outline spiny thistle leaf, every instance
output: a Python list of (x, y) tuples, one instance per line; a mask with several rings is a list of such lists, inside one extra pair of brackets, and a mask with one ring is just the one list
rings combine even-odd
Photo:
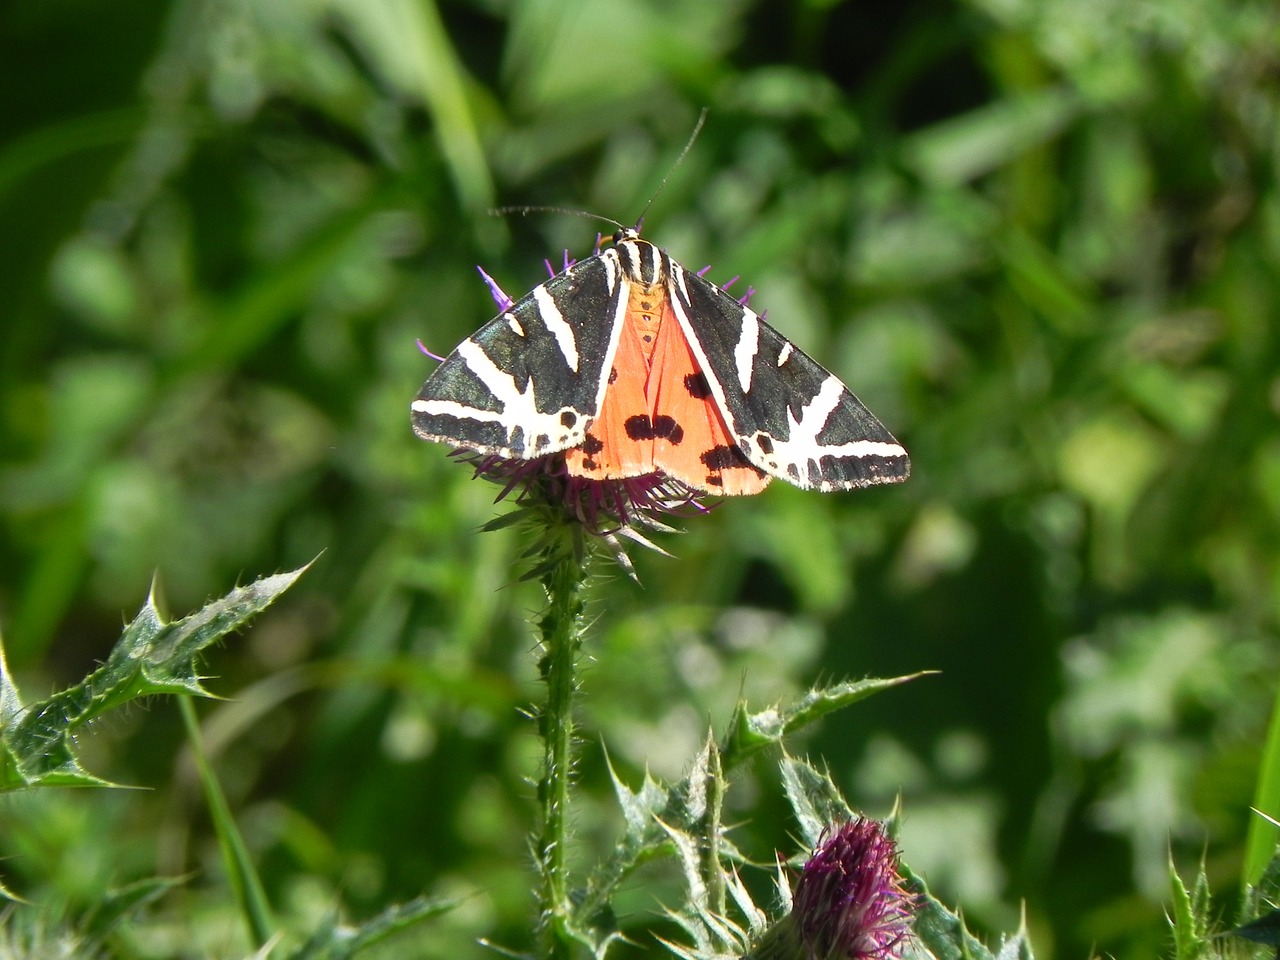
[(818, 770), (806, 761), (787, 756), (781, 761), (780, 768), (784, 790), (798, 822), (802, 839), (809, 850), (817, 847), (824, 833), (831, 824), (850, 820), (855, 816), (828, 774)]
[(1173, 900), (1170, 922), (1174, 939), (1174, 960), (1195, 960), (1203, 955), (1208, 946), (1207, 916), (1209, 905), (1208, 883), (1203, 862), (1189, 891), (1170, 859), (1169, 868)]
[[(994, 954), (977, 938), (969, 932), (961, 917), (938, 901), (930, 894), (924, 881), (902, 863), (900, 868), (907, 890), (916, 896), (916, 917), (913, 947), (918, 956), (931, 956), (939, 960), (997, 960)], [(1031, 960), (1030, 946), (1026, 945), (1025, 952), (1016, 954), (1021, 960)], [(1002, 949), (1000, 960), (1005, 960)]]
[(1276, 850), (1256, 883), (1249, 886), (1243, 900), (1237, 922), (1243, 924), (1273, 907), (1276, 903), (1280, 903), (1280, 850)]
[(1024, 916), (1016, 933), (1003, 941), (996, 955), (996, 960), (1034, 960), (1034, 956), (1029, 938), (1026, 929)]
[(0, 635), (0, 731), (8, 730), (16, 724), (21, 717), (23, 712), (20, 693), (13, 681), (6, 659), (2, 635)]
[(1231, 931), (1231, 935), (1259, 943), (1275, 947), (1280, 947), (1280, 910), (1275, 910)]
[[(743, 702), (737, 705), (724, 746), (718, 747), (710, 737), (696, 756), (686, 777), (677, 784), (661, 785), (647, 775), (639, 792), (630, 790), (609, 767), (627, 829), (611, 855), (595, 869), (575, 908), (574, 922), (579, 932), (588, 925), (587, 920), (609, 903), (621, 882), (643, 863), (661, 856), (675, 855), (683, 867), (692, 902), (709, 917), (723, 914), (726, 893), (734, 894), (732, 884), (727, 885), (722, 863), (745, 863), (741, 853), (722, 834), (719, 819), (720, 798), (728, 783), (724, 772), (765, 747), (781, 742), (789, 734), (833, 711), (924, 674), (887, 679), (866, 679), (811, 691), (791, 706), (751, 713)], [(829, 777), (800, 760), (783, 759), (784, 783), (808, 846), (814, 847), (829, 824), (848, 819), (853, 815)], [(706, 919), (693, 916), (685, 918), (698, 929), (706, 928)], [(728, 947), (713, 934), (710, 939)]]
[(700, 853), (702, 845), (698, 837), (669, 825), (663, 824), (672, 842), (689, 891), (689, 901), (696, 906), (708, 905), (707, 887), (704, 880)]
[(647, 773), (639, 792), (633, 791), (617, 776), (610, 759), (606, 756), (606, 761), (614, 788), (615, 796), (622, 811), (627, 828), (627, 836), (644, 836), (655, 827), (655, 820), (666, 808), (669, 801), (669, 792)]
[[(662, 856), (675, 856), (682, 866), (689, 888), (700, 906), (722, 907), (725, 887), (721, 861), (742, 862), (741, 853), (721, 835), (719, 822), (720, 796), (726, 786), (713, 736), (709, 736), (692, 764), (689, 774), (679, 783), (664, 787), (647, 774), (639, 791), (633, 791), (622, 782), (610, 764), (610, 773), (627, 828), (611, 855), (594, 870), (584, 891), (575, 900), (573, 923), (575, 935), (592, 946), (598, 957), (617, 934), (601, 918), (623, 880), (642, 864)], [(714, 832), (716, 838), (710, 843), (706, 837)]]
[(243, 625), (293, 584), (305, 568), (261, 579), (209, 604), (196, 613), (175, 622), (166, 622), (156, 606), (154, 591), (102, 665), (79, 684), (25, 709), (1, 657), (0, 666), (4, 678), (0, 686), (0, 791), (38, 785), (99, 786), (110, 785), (82, 769), (71, 750), (74, 733), (106, 711), (140, 697), (163, 693), (181, 693), (208, 696), (196, 671), (196, 658), (207, 646)]
[(811, 690), (796, 702), (784, 709), (772, 708), (751, 714), (743, 702), (738, 704), (730, 724), (730, 731), (721, 753), (725, 769), (731, 769), (760, 750), (781, 742), (783, 738), (829, 714), (882, 691), (934, 672), (926, 671), (891, 679), (870, 678), (854, 682), (846, 682), (823, 688)]
[[(1248, 888), (1244, 897), (1238, 926), (1227, 934), (1272, 947), (1280, 954), (1280, 912), (1274, 908), (1280, 897), (1280, 850), (1277, 850), (1265, 867), (1257, 883)], [(1191, 909), (1199, 922), (1193, 929), (1203, 940), (1198, 943), (1191, 943), (1191, 947), (1199, 949), (1199, 954), (1183, 953), (1181, 940), (1175, 924), (1175, 943), (1179, 949), (1174, 960), (1185, 960), (1207, 954), (1207, 944), (1203, 943), (1208, 926), (1207, 918), (1209, 910), (1207, 884), (1202, 866), (1189, 900)], [(1196, 896), (1202, 885), (1206, 889), (1201, 898)]]
[[(743, 923), (739, 923), (691, 898), (683, 911), (666, 910), (666, 915), (685, 932), (691, 942), (687, 945), (659, 938), (666, 948), (684, 960), (734, 960), (750, 953), (751, 944), (758, 942), (768, 925), (768, 915), (754, 904), (751, 895), (736, 872), (726, 873), (725, 882), (727, 891), (745, 919)], [(789, 889), (784, 878), (781, 882), (789, 900)]]
[(691, 768), (683, 783), (681, 792), (685, 798), (685, 804), (690, 822), (702, 819), (707, 814), (708, 798), (708, 781), (714, 768), (718, 768), (719, 764), (714, 762), (712, 756), (716, 749), (714, 738), (709, 736), (695, 758)]
[(571, 923), (575, 936), (591, 938), (597, 956), (616, 937), (610, 905), (619, 886), (638, 866), (659, 855), (670, 851), (669, 838), (661, 825), (663, 817), (674, 811), (672, 793), (647, 774), (639, 791), (633, 791), (619, 778), (610, 761), (606, 758), (618, 803), (622, 810), (626, 827), (611, 856), (597, 866), (580, 896), (576, 897)]
[(683, 960), (735, 960), (750, 954), (751, 934), (728, 919), (696, 907), (691, 907), (688, 913), (667, 912), (667, 917), (683, 931), (690, 943), (686, 944), (662, 937), (657, 938), (671, 953)]

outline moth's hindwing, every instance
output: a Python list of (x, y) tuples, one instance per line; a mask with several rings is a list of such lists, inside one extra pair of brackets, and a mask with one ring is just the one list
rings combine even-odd
[(633, 238), (616, 247), (631, 287), (599, 415), (591, 421), (584, 444), (566, 452), (566, 464), (570, 475), (602, 481), (660, 473), (693, 489), (725, 495), (758, 494), (771, 480), (743, 455), (689, 346), (687, 336), (674, 315), (665, 266), (668, 258), (651, 245)]
[(529, 459), (575, 447), (585, 440), (587, 424), (598, 413), (606, 384), (602, 374), (609, 366), (617, 341), (619, 298), (625, 308), (626, 282), (617, 269), (616, 253), (612, 250), (584, 260), (538, 286), (459, 345), (427, 380), (412, 405), (413, 430), (422, 438), (499, 456)]
[(801, 487), (830, 491), (904, 480), (910, 473), (907, 451), (842, 382), (729, 294), (670, 260), (670, 293), (674, 311), (701, 366), (708, 373), (707, 382), (745, 456), (761, 470)]

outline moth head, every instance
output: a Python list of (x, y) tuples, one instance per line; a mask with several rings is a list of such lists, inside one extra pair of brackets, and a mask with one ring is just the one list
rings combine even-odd
[(627, 240), (634, 240), (639, 238), (639, 223), (637, 226), (628, 228), (624, 227), (619, 229), (613, 234), (612, 239), (615, 246)]

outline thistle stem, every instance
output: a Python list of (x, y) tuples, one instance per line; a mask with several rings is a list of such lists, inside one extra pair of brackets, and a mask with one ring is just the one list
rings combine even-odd
[(567, 960), (574, 940), (569, 928), (571, 908), (567, 862), (567, 836), (569, 789), (573, 771), (574, 726), (573, 703), (577, 688), (575, 669), (580, 650), (583, 619), (583, 591), (587, 574), (585, 553), (574, 531), (565, 531), (566, 542), (552, 544), (542, 581), (549, 605), (540, 622), (542, 651), (538, 666), (548, 697), (538, 716), (538, 729), (544, 745), (544, 766), (537, 792), (541, 807), (540, 835), (534, 838), (540, 873), (538, 894), (542, 933), (542, 956), (548, 960)]

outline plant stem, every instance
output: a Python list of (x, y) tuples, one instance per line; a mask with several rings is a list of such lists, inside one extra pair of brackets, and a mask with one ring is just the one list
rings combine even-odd
[(178, 696), (178, 703), (192, 753), (212, 819), (232, 890), (246, 924), (251, 944), (261, 952), (264, 945), (273, 939), (275, 926), (263, 886), (221, 787), (204, 752), (196, 711), (189, 696)]
[(585, 555), (575, 531), (565, 531), (565, 541), (551, 544), (549, 562), (542, 579), (549, 605), (540, 622), (542, 653), (539, 663), (540, 674), (547, 687), (547, 701), (538, 715), (539, 734), (544, 742), (544, 767), (537, 794), (541, 803), (541, 833), (534, 841), (540, 870), (539, 903), (542, 932), (542, 956), (548, 960), (568, 959), (574, 939), (569, 928), (571, 907), (566, 854), (569, 792), (573, 770), (574, 725), (573, 702), (577, 687), (575, 669), (580, 648), (583, 617), (583, 590), (587, 573)]
[(709, 738), (706, 783), (706, 811), (703, 821), (703, 836), (707, 839), (703, 852), (702, 872), (706, 885), (708, 906), (716, 915), (726, 916), (726, 894), (724, 872), (721, 862), (721, 823), (725, 786), (720, 751), (713, 738)]

